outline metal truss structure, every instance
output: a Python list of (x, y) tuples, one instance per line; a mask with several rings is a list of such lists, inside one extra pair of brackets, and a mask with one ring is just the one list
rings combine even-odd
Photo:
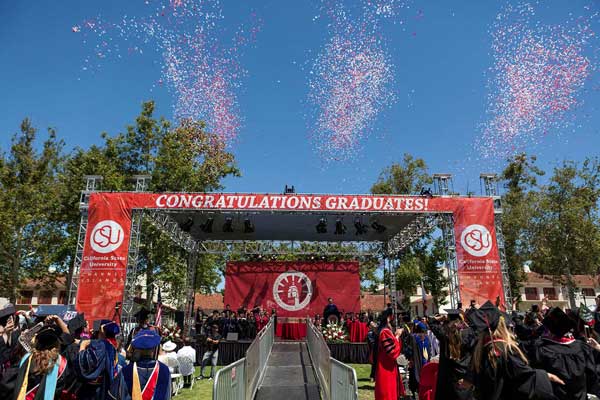
[(494, 222), (496, 233), (501, 270), (504, 295), (507, 309), (512, 308), (512, 293), (511, 289), (508, 269), (508, 265), (505, 252), (505, 242), (503, 234), (501, 216), (502, 212), (501, 201), (498, 189), (498, 178), (496, 174), (480, 174), (480, 180), (484, 190), (484, 195), (494, 198)]
[[(139, 248), (143, 215), (143, 210), (132, 210), (132, 214), (131, 233), (128, 254), (123, 302), (121, 306), (121, 324), (127, 327), (131, 327), (135, 325), (134, 308), (135, 304), (134, 300), (135, 294), (135, 289), (138, 281), (139, 263)], [(146, 191), (151, 178), (147, 175), (138, 175), (134, 177), (136, 191)]]
[(74, 304), (76, 297), (79, 284), (80, 272), (81, 267), (88, 221), (88, 212), (89, 198), (90, 194), (100, 189), (100, 185), (103, 179), (102, 176), (94, 175), (85, 175), (85, 188), (81, 193), (79, 206), (81, 217), (78, 232), (78, 238), (71, 277), (68, 298), (68, 304)]
[(188, 233), (183, 231), (180, 227), (178, 223), (171, 218), (169, 213), (165, 213), (154, 209), (150, 209), (148, 210), (144, 210), (144, 215), (148, 221), (158, 229), (165, 234), (177, 245), (189, 253), (197, 253), (199, 250), (198, 242), (194, 240), (192, 236)]
[[(185, 309), (185, 331), (188, 335), (193, 324), (195, 275), (199, 256), (203, 254), (216, 254), (228, 256), (273, 257), (294, 254), (317, 258), (349, 256), (357, 259), (378, 258), (383, 260), (384, 269), (390, 273), (390, 299), (396, 313), (398, 302), (398, 296), (396, 284), (396, 272), (403, 253), (410, 245), (437, 227), (441, 228), (447, 255), (446, 266), (448, 273), (451, 308), (456, 308), (461, 300), (458, 281), (453, 215), (449, 213), (414, 213), (414, 219), (399, 232), (387, 241), (349, 241), (337, 242), (290, 240), (273, 240), (251, 241), (244, 240), (206, 241), (198, 241), (189, 233), (183, 230), (178, 222), (172, 217), (172, 213), (154, 209), (133, 209), (132, 214), (131, 234), (129, 246), (124, 295), (121, 311), (121, 323), (126, 329), (135, 325), (134, 310), (134, 297), (140, 271), (139, 248), (143, 221), (147, 221), (170, 238), (174, 243), (188, 253), (186, 278)], [(86, 176), (86, 186), (82, 193), (80, 208), (82, 215), (79, 230), (78, 241), (69, 294), (69, 302), (74, 304), (78, 286), (88, 218), (88, 202), (90, 194), (98, 190), (102, 176)], [(499, 217), (501, 212), (495, 174), (482, 174), (481, 178), (486, 195), (494, 198), (496, 209), (496, 232), (501, 263), (505, 297), (508, 304), (511, 299), (502, 232)], [(439, 196), (454, 196), (452, 176), (448, 174), (434, 174), (435, 194)], [(139, 192), (147, 191), (151, 176), (138, 174), (135, 178), (135, 190)]]
[[(446, 266), (448, 274), (448, 280), (450, 303), (451, 308), (456, 309), (461, 301), (458, 278), (458, 264), (456, 250), (456, 244), (454, 232), (454, 219), (452, 214), (441, 214), (441, 224), (442, 236), (446, 250)], [(436, 194), (440, 196), (451, 196), (453, 189), (453, 183), (451, 174), (434, 174), (433, 177)]]
[(249, 256), (257, 255), (274, 256), (292, 254), (314, 256), (318, 257), (323, 256), (350, 256), (358, 258), (371, 257), (380, 257), (382, 253), (382, 248), (383, 244), (379, 242), (334, 242), (300, 241), (207, 241), (199, 242), (199, 253), (210, 254), (221, 254), (228, 255), (233, 254)]
[(412, 221), (400, 232), (388, 241), (385, 246), (387, 255), (388, 257), (392, 258), (396, 257), (413, 243), (426, 234), (430, 232), (438, 226), (441, 214), (420, 214)]

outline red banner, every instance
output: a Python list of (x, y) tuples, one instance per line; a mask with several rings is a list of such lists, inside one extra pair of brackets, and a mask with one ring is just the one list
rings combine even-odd
[(463, 199), (462, 207), (456, 209), (454, 213), (454, 224), (458, 270), (459, 288), (462, 302), (467, 305), (472, 299), (481, 304), (488, 300), (494, 301), (499, 295), (501, 304), (505, 304), (500, 263), (495, 231), (493, 199)]
[[(341, 195), (215, 194), (199, 193), (195, 194), (167, 193), (118, 193), (98, 192), (90, 195), (88, 223), (76, 303), (77, 310), (85, 313), (90, 320), (112, 317), (116, 302), (122, 302), (131, 229), (132, 209), (159, 209), (232, 210), (311, 211), (415, 213), (450, 213), (454, 215), (459, 284), (462, 301), (494, 299), (499, 296), (504, 303), (499, 259), (494, 226), (493, 200), (489, 198), (438, 197), (410, 196)], [(335, 290), (340, 290), (340, 286), (336, 283)]]
[(359, 266), (358, 262), (307, 263), (297, 262), (229, 262), (225, 274), (225, 304), (229, 304), (233, 310), (243, 307), (250, 309), (259, 306), (268, 311), (276, 308), (278, 316), (301, 318), (318, 314), (322, 315), (324, 308), (327, 304), (328, 297), (332, 297), (340, 312), (360, 312), (360, 287)]

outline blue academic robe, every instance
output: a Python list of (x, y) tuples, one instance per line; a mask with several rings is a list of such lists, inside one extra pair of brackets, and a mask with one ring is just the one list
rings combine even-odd
[(105, 400), (109, 389), (118, 372), (118, 367), (115, 363), (117, 353), (113, 345), (106, 340), (92, 340), (89, 346), (78, 354), (77, 363), (77, 371), (81, 378), (85, 382), (78, 393), (79, 398), (83, 400), (91, 399), (98, 400)]
[[(159, 364), (158, 377), (152, 400), (169, 400), (171, 397), (171, 377), (169, 369), (166, 365), (156, 360), (150, 359), (143, 359), (136, 362), (137, 366), (141, 389), (143, 390), (154, 369), (155, 363)], [(131, 363), (122, 369), (118, 376), (114, 381), (109, 392), (109, 398), (123, 400), (131, 400), (131, 396), (133, 384), (133, 363)]]

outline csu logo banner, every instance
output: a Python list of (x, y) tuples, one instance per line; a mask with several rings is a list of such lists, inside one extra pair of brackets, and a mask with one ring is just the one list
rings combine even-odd
[(104, 220), (95, 225), (90, 236), (90, 244), (93, 250), (99, 253), (103, 253), (103, 254), (112, 252), (118, 249), (123, 242), (124, 236), (124, 230), (118, 222), (111, 220)]
[(461, 235), (460, 240), (462, 247), (471, 255), (477, 257), (483, 257), (489, 254), (492, 248), (492, 240), (491, 235), (488, 229), (482, 225), (474, 224), (464, 229)]
[(278, 317), (304, 318), (318, 314), (322, 315), (328, 297), (332, 297), (341, 312), (360, 312), (360, 287), (359, 266), (358, 262), (299, 262), (228, 262), (225, 273), (225, 293), (224, 298), (225, 304), (229, 304), (233, 310), (242, 307), (250, 310), (258, 305), (267, 310), (276, 309)]

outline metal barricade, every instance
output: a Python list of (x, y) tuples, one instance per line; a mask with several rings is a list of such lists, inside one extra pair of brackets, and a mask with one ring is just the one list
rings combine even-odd
[(217, 372), (213, 386), (213, 400), (252, 400), (266, 369), (267, 361), (270, 355), (274, 340), (275, 332), (272, 318), (267, 325), (261, 330), (249, 347), (246, 353), (246, 357), (227, 366)]
[(246, 359), (243, 358), (217, 371), (214, 382), (213, 389), (213, 400), (241, 400), (245, 399), (245, 377), (246, 373), (245, 364)]
[(358, 391), (356, 371), (347, 365), (331, 357), (331, 393), (330, 400), (337, 400), (358, 399)]
[(274, 338), (274, 323), (272, 318), (267, 325), (260, 331), (255, 339), (249, 347), (246, 353), (246, 369), (247, 373), (246, 380), (245, 400), (252, 400), (259, 384), (266, 369), (267, 361), (272, 349)]
[(358, 387), (356, 373), (354, 369), (336, 360), (330, 356), (329, 348), (322, 334), (314, 325), (310, 319), (307, 319), (307, 345), (313, 366), (315, 368), (320, 387), (323, 400), (358, 400)]

